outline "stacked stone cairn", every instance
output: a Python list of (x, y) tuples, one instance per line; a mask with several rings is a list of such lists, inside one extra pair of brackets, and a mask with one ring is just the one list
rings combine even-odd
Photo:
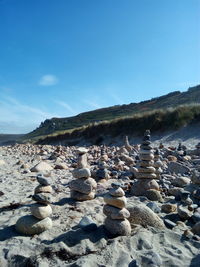
[(78, 201), (82, 201), (94, 199), (95, 195), (95, 191), (97, 187), (97, 185), (96, 181), (92, 178), (91, 177), (91, 173), (88, 165), (87, 158), (87, 152), (88, 150), (84, 148), (81, 148), (77, 149), (78, 158), (77, 167), (72, 173), (72, 174), (75, 179), (70, 182), (69, 186), (71, 190), (71, 198), (76, 200)]
[(131, 152), (132, 151), (132, 147), (129, 142), (128, 137), (129, 136), (125, 136), (125, 140), (124, 144), (125, 142), (125, 147), (128, 152)]
[(109, 171), (107, 170), (108, 164), (107, 166), (106, 162), (108, 159), (108, 157), (105, 151), (105, 150), (104, 146), (101, 150), (101, 156), (98, 163), (98, 170), (96, 171), (96, 175), (95, 175), (98, 183), (99, 182), (104, 182), (110, 178)]
[(129, 221), (126, 219), (130, 217), (130, 215), (129, 211), (125, 208), (127, 202), (124, 191), (123, 190), (120, 183), (112, 183), (112, 187), (109, 191), (109, 193), (105, 194), (104, 198), (104, 202), (106, 203), (103, 208), (103, 213), (107, 216), (105, 220), (104, 225), (107, 231), (113, 236), (125, 236), (130, 234), (131, 232), (131, 227)]
[(144, 196), (148, 194), (148, 190), (159, 190), (159, 186), (157, 182), (154, 179), (158, 178), (155, 172), (157, 170), (153, 167), (154, 165), (154, 159), (153, 148), (151, 145), (151, 139), (150, 132), (151, 131), (147, 130), (144, 135), (143, 141), (140, 147), (139, 156), (140, 159), (139, 164), (139, 168), (137, 169), (136, 178), (139, 180), (135, 183), (134, 183), (131, 189), (131, 193), (136, 196)]
[(159, 149), (156, 149), (155, 153), (154, 154), (154, 167), (155, 169), (156, 179), (160, 179), (161, 177), (162, 170), (163, 164), (160, 158), (160, 154)]
[(52, 226), (52, 221), (49, 217), (52, 213), (52, 209), (50, 205), (51, 201), (51, 197), (52, 189), (48, 180), (41, 175), (37, 175), (37, 180), (39, 184), (35, 189), (34, 196), (33, 194), (32, 199), (37, 202), (31, 206), (30, 209), (32, 215), (27, 215), (22, 217), (17, 221), (16, 226), (16, 230), (20, 233), (27, 235), (33, 235), (42, 233), (44, 231), (49, 230)]

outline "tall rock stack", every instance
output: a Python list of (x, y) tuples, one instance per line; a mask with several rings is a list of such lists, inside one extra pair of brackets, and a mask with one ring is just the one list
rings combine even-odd
[(92, 178), (91, 179), (91, 174), (87, 161), (87, 149), (83, 148), (78, 148), (80, 149), (77, 149), (78, 158), (77, 167), (72, 173), (72, 174), (75, 179), (70, 182), (69, 186), (71, 190), (71, 198), (76, 199), (74, 200), (82, 201), (94, 199), (95, 195), (95, 191), (97, 187), (97, 185), (96, 181)]
[(37, 178), (39, 184), (35, 189), (35, 193), (32, 198), (36, 203), (31, 206), (30, 210), (32, 215), (30, 215), (24, 216), (19, 219), (16, 224), (16, 230), (20, 233), (27, 235), (32, 235), (39, 234), (46, 230), (49, 230), (52, 226), (52, 221), (49, 217), (52, 213), (52, 209), (50, 205), (51, 201), (51, 198), (52, 188), (49, 183), (47, 179), (40, 175), (38, 175)]
[(108, 157), (105, 151), (105, 150), (104, 146), (101, 150), (101, 156), (98, 163), (98, 170), (96, 172), (96, 177), (98, 182), (104, 182), (104, 181), (109, 179), (110, 177), (108, 169), (107, 171), (108, 164), (107, 166), (106, 162), (108, 159)]
[(154, 166), (154, 159), (153, 148), (151, 145), (151, 139), (150, 132), (151, 131), (147, 130), (144, 135), (143, 141), (140, 147), (139, 156), (140, 160), (139, 162), (139, 166), (138, 170), (136, 174), (136, 178), (139, 180), (132, 186), (131, 190), (132, 194), (136, 196), (144, 196), (148, 193), (147, 191), (152, 189), (159, 190), (159, 186), (157, 182), (153, 179), (157, 179), (157, 176), (155, 173), (156, 169), (152, 166)]
[(123, 189), (121, 188), (119, 183), (113, 183), (111, 188), (108, 193), (104, 196), (104, 200), (106, 204), (103, 208), (103, 213), (107, 216), (104, 223), (105, 227), (110, 234), (114, 236), (125, 236), (130, 234), (131, 232), (131, 227), (129, 221), (126, 219), (130, 217), (130, 215), (129, 211), (125, 208), (126, 206), (127, 201)]
[(160, 153), (158, 149), (157, 148), (154, 154), (154, 165), (155, 169), (156, 179), (160, 179), (161, 178), (160, 174), (161, 176), (163, 164), (160, 158)]
[(129, 136), (125, 136), (125, 140), (124, 144), (125, 142), (125, 147), (128, 152), (131, 152), (132, 151), (132, 147), (129, 142), (128, 137)]

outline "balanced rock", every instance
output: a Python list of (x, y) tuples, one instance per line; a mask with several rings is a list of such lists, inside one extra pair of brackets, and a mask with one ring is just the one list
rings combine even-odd
[(19, 233), (27, 235), (33, 235), (42, 233), (44, 231), (48, 230), (52, 228), (52, 220), (48, 217), (42, 220), (40, 220), (31, 215), (27, 215), (20, 218), (19, 219), (16, 223), (16, 229)]
[(50, 216), (52, 213), (52, 209), (50, 205), (44, 205), (37, 203), (36, 203), (32, 205), (30, 209), (32, 215), (37, 218), (39, 219), (43, 219)]
[(103, 213), (107, 216), (104, 223), (106, 229), (111, 235), (116, 236), (125, 236), (130, 234), (131, 232), (131, 227), (129, 222), (127, 219), (130, 215), (127, 209), (125, 208), (126, 204), (126, 198), (124, 195), (123, 189), (121, 188), (119, 183), (112, 183), (112, 187), (108, 193), (104, 195), (104, 201), (106, 204), (103, 209)]

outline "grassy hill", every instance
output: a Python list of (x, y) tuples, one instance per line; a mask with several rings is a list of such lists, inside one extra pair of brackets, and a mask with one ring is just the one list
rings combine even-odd
[(164, 110), (171, 108), (176, 108), (182, 105), (196, 104), (200, 104), (200, 85), (190, 88), (185, 92), (176, 91), (163, 96), (150, 99), (152, 100), (143, 101), (139, 103), (133, 103), (126, 105), (119, 105), (106, 108), (98, 109), (93, 111), (82, 113), (76, 116), (65, 118), (53, 118), (42, 122), (40, 126), (35, 130), (28, 134), (23, 137), (23, 140), (27, 140), (38, 141), (39, 139), (43, 139), (47, 137), (56, 136), (66, 134), (70, 135), (74, 132), (79, 132), (84, 130), (82, 129), (98, 126), (98, 125), (111, 124), (115, 121), (128, 119), (132, 118), (137, 115), (145, 117), (153, 111)]

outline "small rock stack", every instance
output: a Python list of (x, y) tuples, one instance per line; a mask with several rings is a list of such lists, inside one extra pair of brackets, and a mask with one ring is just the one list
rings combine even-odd
[(131, 152), (132, 151), (132, 147), (129, 142), (128, 137), (129, 136), (125, 136), (125, 140), (124, 144), (125, 142), (125, 147), (128, 152)]
[(78, 158), (77, 169), (76, 169), (72, 172), (73, 176), (77, 180), (72, 180), (69, 185), (69, 186), (71, 190), (71, 198), (76, 199), (74, 200), (82, 201), (94, 199), (95, 195), (95, 191), (97, 187), (97, 185), (96, 181), (92, 178), (91, 179), (91, 174), (87, 161), (87, 152), (88, 150), (84, 148), (80, 148), (78, 149), (77, 150)]
[(110, 175), (109, 176), (109, 171), (107, 170), (108, 164), (107, 166), (106, 162), (108, 159), (108, 157), (106, 153), (105, 154), (105, 150), (103, 147), (101, 150), (101, 155), (100, 159), (98, 163), (98, 168), (99, 168), (96, 172), (96, 177), (98, 182), (104, 182), (109, 179)]
[(108, 193), (104, 196), (104, 200), (106, 204), (103, 209), (103, 213), (107, 216), (104, 223), (105, 227), (110, 234), (114, 236), (125, 236), (130, 234), (131, 232), (131, 227), (129, 221), (126, 219), (130, 217), (130, 215), (129, 211), (125, 208), (127, 202), (124, 191), (123, 190), (120, 186), (122, 186), (118, 183), (113, 183), (111, 188)]
[(154, 165), (156, 177), (156, 179), (160, 179), (161, 178), (160, 176), (162, 172), (163, 163), (162, 162), (160, 159), (160, 153), (158, 149), (157, 148), (154, 154)]
[(52, 209), (50, 205), (49, 205), (51, 202), (51, 198), (52, 188), (49, 183), (48, 180), (41, 175), (37, 175), (37, 180), (39, 184), (35, 189), (34, 195), (32, 196), (33, 200), (37, 202), (31, 206), (30, 210), (32, 215), (30, 215), (24, 216), (19, 219), (16, 224), (16, 230), (20, 233), (27, 235), (33, 235), (42, 233), (44, 231), (49, 230), (52, 226), (52, 221), (49, 217), (52, 213)]
[(131, 189), (132, 194), (136, 196), (143, 196), (147, 195), (149, 189), (150, 190), (159, 190), (159, 186), (157, 182), (153, 179), (157, 179), (157, 175), (155, 173), (156, 169), (152, 166), (154, 166), (154, 159), (153, 148), (151, 145), (151, 141), (150, 132), (151, 131), (147, 130), (144, 135), (143, 141), (140, 147), (139, 158), (140, 158), (139, 167), (136, 174), (136, 178), (138, 179), (138, 182), (134, 183)]

